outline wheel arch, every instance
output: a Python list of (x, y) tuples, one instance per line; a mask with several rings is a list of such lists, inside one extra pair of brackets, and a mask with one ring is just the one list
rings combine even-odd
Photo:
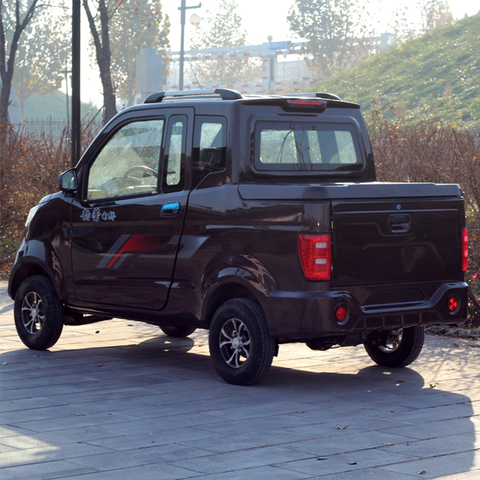
[(265, 265), (255, 256), (247, 254), (239, 254), (233, 255), (223, 254), (215, 257), (206, 268), (202, 286), (202, 300), (201, 315), (202, 321), (208, 328), (215, 312), (221, 304), (234, 298), (243, 298), (251, 300), (258, 304), (267, 318), (268, 316), (265, 299), (269, 296), (269, 292), (277, 290), (277, 284)]
[[(237, 275), (233, 275), (226, 278), (220, 279), (208, 288), (204, 298), (202, 316), (207, 326), (209, 327), (214, 314), (221, 305), (229, 300), (236, 298), (242, 298), (251, 300), (256, 303), (264, 310), (261, 300), (261, 294), (258, 293), (261, 286), (258, 281), (248, 271), (243, 271), (244, 276), (239, 276), (239, 272), (237, 269)], [(250, 277), (248, 282), (245, 280), (245, 276)]]
[(26, 259), (14, 270), (10, 276), (8, 289), (10, 298), (14, 299), (18, 289), (25, 279), (34, 275), (40, 275), (49, 278), (56, 290), (60, 298), (60, 294), (58, 286), (54, 280), (53, 276), (49, 274), (48, 270), (45, 265), (40, 264), (34, 257), (33, 259)]

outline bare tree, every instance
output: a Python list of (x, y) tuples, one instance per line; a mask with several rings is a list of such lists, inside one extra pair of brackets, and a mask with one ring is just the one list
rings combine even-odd
[(117, 97), (126, 105), (133, 105), (136, 92), (136, 57), (141, 48), (155, 48), (162, 54), (169, 50), (168, 36), (170, 27), (169, 17), (162, 13), (162, 3), (158, 0), (125, 0), (112, 19), (110, 30), (110, 39), (112, 58), (112, 78)]
[(8, 111), (14, 71), (15, 59), (18, 50), (22, 35), (27, 26), (32, 20), (36, 12), (39, 7), (38, 0), (22, 1), (24, 0), (0, 0), (0, 75), (2, 82), (0, 97), (0, 124), (8, 124)]
[[(246, 45), (247, 34), (242, 25), (242, 19), (237, 10), (238, 4), (233, 0), (221, 0), (215, 12), (207, 12), (208, 17), (197, 30), (196, 35), (191, 44), (192, 49), (201, 49), (242, 46)], [(256, 59), (225, 59), (200, 62), (195, 67), (195, 72), (201, 83), (225, 85), (237, 82), (249, 82), (255, 75), (260, 66)]]
[(71, 33), (67, 15), (64, 11), (61, 15), (51, 15), (45, 8), (25, 30), (23, 39), (18, 49), (13, 82), (22, 117), (24, 117), (25, 103), (31, 95), (47, 95), (57, 91), (57, 80), (61, 72), (65, 69), (71, 53)]
[(448, 4), (446, 1), (438, 0), (425, 0), (421, 7), (423, 20), (423, 29), (425, 32), (445, 25), (451, 25), (453, 22), (453, 17)]
[(111, 19), (119, 7), (123, 4), (125, 0), (97, 0), (95, 16), (93, 15), (88, 0), (82, 0), (87, 17), (93, 39), (96, 55), (97, 62), (100, 72), (100, 76), (103, 89), (104, 107), (104, 122), (106, 122), (116, 115), (117, 111), (116, 106), (116, 97), (111, 74), (111, 63), (112, 65), (109, 25)]
[(360, 16), (356, 6), (350, 0), (296, 0), (289, 12), (287, 19), (290, 24), (290, 28), (296, 35), (307, 40), (306, 55), (321, 77), (325, 77), (340, 69), (350, 66), (353, 58), (358, 56), (358, 49), (364, 49), (363, 41), (359, 41), (365, 29), (360, 23)]

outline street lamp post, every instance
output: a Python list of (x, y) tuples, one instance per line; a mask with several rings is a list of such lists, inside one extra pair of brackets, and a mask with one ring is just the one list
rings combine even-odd
[(184, 87), (184, 51), (185, 53), (184, 45), (185, 25), (186, 9), (193, 9), (200, 8), (202, 4), (201, 3), (195, 6), (186, 7), (186, 0), (181, 0), (181, 6), (178, 8), (181, 12), (181, 37), (180, 60), (179, 83), (179, 90), (182, 91)]

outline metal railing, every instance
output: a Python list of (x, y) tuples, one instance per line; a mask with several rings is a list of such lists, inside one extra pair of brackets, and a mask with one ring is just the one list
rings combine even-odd
[[(13, 125), (15, 128), (29, 134), (51, 137), (59, 139), (66, 136), (70, 138), (71, 132), (71, 125), (64, 120), (59, 120), (51, 117), (46, 119), (28, 119), (21, 123)], [(101, 120), (93, 122), (99, 131), (101, 127)]]

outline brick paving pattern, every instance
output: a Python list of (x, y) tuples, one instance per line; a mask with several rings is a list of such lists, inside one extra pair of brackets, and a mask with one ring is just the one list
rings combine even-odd
[(6, 282), (0, 282), (0, 389), (1, 411), (0, 438), (0, 479), (5, 480), (24, 479), (101, 480), (135, 479), (278, 480), (322, 479), (343, 480), (406, 480), (415, 478), (461, 480), (480, 479), (480, 342), (428, 336), (421, 356), (410, 368), (393, 370), (375, 366), (360, 346), (317, 353), (300, 344), (282, 345), (265, 380), (251, 388), (228, 385), (217, 376), (209, 358), (207, 332), (197, 331), (188, 339), (169, 339), (156, 327), (130, 321), (114, 320), (85, 326), (65, 327), (59, 342), (49, 351), (32, 351), (23, 346), (15, 332), (11, 299), (6, 294)]

